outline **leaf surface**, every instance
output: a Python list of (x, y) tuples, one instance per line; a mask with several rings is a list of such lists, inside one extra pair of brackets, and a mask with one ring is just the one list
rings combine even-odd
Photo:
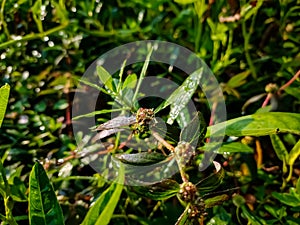
[(31, 225), (53, 225), (64, 224), (64, 220), (61, 207), (58, 202), (53, 188), (42, 165), (40, 163), (36, 162), (32, 169), (30, 176), (29, 183), (29, 220)]
[(209, 126), (207, 131), (206, 136), (207, 137), (214, 135), (218, 136), (223, 134), (224, 127), (226, 127), (225, 131), (225, 135), (232, 136), (263, 136), (272, 134), (285, 133), (290, 133), (300, 135), (300, 114), (295, 113), (275, 112), (269, 112), (265, 113), (259, 113), (251, 115), (244, 116), (233, 119), (211, 126)]

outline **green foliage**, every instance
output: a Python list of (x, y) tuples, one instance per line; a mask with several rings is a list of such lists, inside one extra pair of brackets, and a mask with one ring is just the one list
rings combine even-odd
[(111, 218), (116, 207), (122, 192), (124, 180), (124, 170), (121, 165), (119, 172), (119, 176), (116, 182), (111, 184), (111, 186), (103, 192), (99, 198), (96, 201), (93, 206), (88, 212), (86, 216), (84, 222), (83, 220), (82, 225), (104, 225), (108, 224), (111, 219)]
[[(251, 115), (241, 117), (237, 118), (221, 123), (208, 127), (208, 131), (206, 136), (217, 135), (221, 132), (218, 131), (226, 127), (225, 134), (229, 136), (261, 136), (273, 134), (286, 133), (290, 133), (300, 135), (300, 129), (299, 131), (300, 123), (300, 114), (291, 113), (273, 112), (268, 113), (259, 113)], [(276, 119), (280, 117), (280, 120)]]
[(8, 102), (9, 97), (10, 87), (8, 84), (5, 85), (0, 88), (0, 97), (1, 95), (0, 104), (0, 127), (1, 127), (5, 113)]
[(29, 186), (29, 218), (30, 224), (35, 225), (40, 224), (38, 225), (47, 224), (64, 224), (63, 214), (60, 206), (56, 198), (56, 195), (51, 184), (43, 167), (40, 163), (36, 162), (34, 166), (30, 175)]
[[(215, 224), (299, 224), (299, 205), (300, 181), (298, 177), (300, 121), (299, 64), (300, 40), (299, 1), (206, 1), (202, 0), (116, 1), (71, 1), (53, 0), (49, 1), (3, 0), (0, 6), (0, 192), (0, 219), (3, 225), (34, 224)], [(92, 82), (80, 79), (90, 64), (99, 56), (117, 46), (133, 41), (150, 39), (174, 42), (193, 51), (207, 63), (218, 80), (225, 96), (228, 121), (218, 124), (210, 124), (210, 118), (214, 113), (203, 92), (197, 87), (208, 68), (202, 68), (189, 76), (167, 65), (150, 63), (154, 49), (149, 47), (146, 61), (135, 65), (120, 65), (120, 73), (110, 74), (101, 66), (97, 67), (97, 80)], [(150, 152), (136, 152), (122, 142), (129, 137), (128, 133), (113, 130), (110, 136), (103, 137), (106, 148), (96, 142), (93, 146), (85, 146), (91, 140), (79, 133), (73, 133), (71, 125), (86, 117), (95, 117), (98, 123), (104, 123), (113, 112), (122, 115), (126, 113), (136, 114), (141, 107), (155, 110), (155, 114), (168, 122), (166, 133), (157, 123), (153, 129), (158, 139), (149, 139), (160, 143), (161, 147)], [(143, 79), (149, 75), (167, 78), (179, 84), (178, 89), (169, 93), (167, 100), (162, 103), (150, 100), (145, 103), (139, 101)], [(178, 165), (181, 172), (160, 182), (144, 183), (136, 179), (139, 175), (130, 173), (132, 166), (161, 164)], [(79, 88), (83, 95), (101, 92), (101, 97), (109, 104), (97, 106), (91, 113), (79, 116), (71, 122), (71, 108), (74, 88)], [(207, 170), (199, 172), (198, 168), (203, 158), (203, 153), (213, 151), (217, 154), (216, 161)], [(136, 145), (150, 137), (149, 131), (139, 132), (145, 128), (133, 124), (130, 132), (136, 131), (132, 138)], [(125, 169), (118, 172), (119, 183), (107, 184), (105, 177), (111, 175), (110, 162), (116, 167), (123, 165)], [(89, 160), (104, 155), (99, 165), (106, 168), (100, 175), (87, 166)], [(196, 186), (195, 198), (191, 200), (179, 196), (184, 185)], [(224, 125), (226, 137), (222, 143), (207, 143), (208, 138), (222, 132)], [(186, 106), (190, 100), (202, 114), (190, 116)], [(271, 94), (264, 89), (270, 83), (278, 85), (278, 91)], [(131, 177), (139, 186), (126, 187), (122, 184)], [(192, 161), (179, 160), (185, 153), (192, 156)], [(95, 103), (87, 101), (82, 104), (89, 109)], [(118, 108), (110, 108), (112, 102), (117, 101)], [(158, 175), (157, 171), (149, 171), (154, 177)], [(194, 153), (190, 151), (190, 146), (196, 146)], [(82, 142), (78, 147), (74, 137)]]

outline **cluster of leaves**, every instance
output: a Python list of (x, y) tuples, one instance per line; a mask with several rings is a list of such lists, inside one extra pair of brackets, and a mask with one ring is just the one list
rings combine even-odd
[[(52, 216), (69, 224), (102, 224), (109, 223), (128, 224), (173, 224), (177, 222), (185, 223), (190, 212), (190, 204), (181, 204), (172, 197), (180, 191), (181, 180), (171, 180), (157, 187), (148, 187), (152, 194), (144, 197), (145, 190), (132, 190), (116, 183), (110, 185), (73, 154), (76, 147), (71, 128), (71, 105), (73, 88), (78, 85), (78, 79), (93, 60), (103, 53), (121, 44), (144, 39), (158, 39), (174, 42), (192, 50), (210, 66), (220, 82), (225, 95), (228, 112), (226, 135), (240, 137), (236, 140), (224, 142), (218, 153), (218, 159), (225, 169), (218, 170), (227, 176), (210, 173), (220, 179), (200, 183), (202, 188), (222, 186), (217, 189), (208, 189), (204, 195), (212, 201), (205, 201), (207, 215), (205, 220), (206, 224), (243, 224), (247, 222), (253, 224), (299, 224), (300, 181), (298, 177), (299, 171), (295, 165), (299, 165), (299, 114), (300, 98), (298, 73), (299, 65), (299, 1), (224, 1), (186, 0), (132, 1), (124, 3), (120, 1), (34, 1), (21, 1), (3, 0), (0, 7), (0, 62), (1, 74), (0, 85), (7, 83), (12, 87), (4, 121), (8, 85), (3, 86), (0, 90), (0, 126), (2, 122), (0, 137), (1, 175), (1, 199), (4, 204), (0, 206), (2, 224), (29, 224), (42, 224), (39, 219), (57, 224)], [(161, 65), (150, 70), (158, 76), (169, 78), (182, 84), (186, 76), (176, 70), (169, 74), (167, 68)], [(208, 123), (210, 115), (202, 91), (196, 89), (192, 98)], [(268, 95), (271, 100), (271, 106), (258, 111), (282, 111), (290, 113), (263, 113), (232, 119), (239, 116), (241, 111), (247, 114), (256, 112), (262, 103), (261, 99)], [(118, 90), (133, 89), (137, 76), (129, 75)], [(222, 191), (232, 187), (227, 183), (234, 183), (240, 189), (231, 201), (229, 194)], [(271, 82), (283, 87), (286, 83), (291, 85), (265, 94), (265, 86)], [(224, 125), (208, 126), (206, 139)], [(215, 148), (210, 145), (199, 147), (199, 153)], [(43, 163), (44, 169), (36, 162), (36, 158)], [(195, 184), (207, 176), (191, 181)], [(224, 205), (212, 207), (217, 203), (224, 201)], [(130, 69), (137, 72), (142, 66)], [(40, 200), (34, 197), (41, 193)], [(56, 196), (62, 208), (58, 207)], [(94, 201), (94, 208), (88, 209)], [(118, 178), (122, 184), (122, 174)], [(292, 83), (288, 81), (295, 75)], [(40, 208), (46, 209), (41, 213)]]

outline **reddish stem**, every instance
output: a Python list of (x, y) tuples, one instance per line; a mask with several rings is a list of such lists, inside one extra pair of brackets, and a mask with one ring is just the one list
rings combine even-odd
[(262, 105), (262, 108), (266, 106), (267, 106), (268, 103), (271, 98), (272, 94), (273, 93), (268, 93), (268, 94)]
[(300, 70), (298, 70), (298, 72), (292, 77), (294, 78), (292, 78), (285, 84), (279, 88), (279, 91), (283, 90), (293, 83), (300, 75)]
[[(296, 74), (286, 83), (284, 85), (280, 87), (277, 93), (279, 96), (280, 92), (280, 91), (284, 90), (286, 88), (294, 82), (300, 75), (300, 70), (298, 70)], [(269, 92), (265, 100), (262, 105), (262, 107), (265, 107), (268, 103), (271, 98), (272, 94), (270, 93)]]

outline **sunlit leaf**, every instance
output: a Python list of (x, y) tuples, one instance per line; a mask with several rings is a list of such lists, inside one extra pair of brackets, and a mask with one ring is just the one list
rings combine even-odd
[(147, 55), (143, 65), (142, 70), (139, 77), (134, 94), (132, 98), (132, 103), (137, 105), (133, 105), (137, 108), (138, 108), (138, 106), (136, 102), (140, 89), (142, 82), (144, 79), (145, 78), (147, 69), (149, 65), (150, 59), (154, 48), (152, 45)]
[(115, 89), (112, 76), (109, 73), (106, 69), (101, 66), (97, 66), (97, 68), (96, 68), (98, 76), (100, 80), (107, 89), (113, 92), (115, 92)]
[(247, 145), (244, 144), (240, 142), (232, 142), (228, 143), (223, 143), (222, 142), (221, 147), (219, 143), (205, 143), (205, 145), (199, 149), (206, 151), (213, 151), (216, 153), (221, 154), (240, 153), (253, 153), (253, 149)]
[(124, 180), (124, 170), (121, 165), (119, 170), (118, 181), (111, 184), (109, 188), (104, 191), (101, 195), (96, 201), (95, 203), (88, 212), (83, 222), (82, 221), (82, 225), (107, 225), (111, 219), (112, 216), (116, 206), (118, 202), (122, 192)]
[(289, 156), (289, 154), (284, 144), (281, 140), (278, 135), (274, 134), (272, 134), (271, 136), (270, 134), (271, 142), (272, 144), (276, 154), (278, 158), (282, 161), (283, 161), (283, 168), (284, 174), (287, 171), (286, 164), (288, 160)]
[(7, 84), (6, 84), (0, 88), (0, 128), (1, 126), (3, 121), (7, 106), (8, 102), (9, 95), (10, 91), (10, 86)]
[(258, 9), (262, 6), (263, 2), (263, 0), (260, 0), (256, 1), (255, 6), (253, 6), (251, 2), (248, 3), (242, 7), (241, 12), (241, 17), (245, 18), (244, 19), (244, 20), (248, 20), (251, 16), (257, 13)]
[(176, 2), (180, 4), (190, 4), (195, 2), (198, 0), (173, 0)]
[(31, 225), (49, 225), (64, 224), (64, 220), (61, 208), (58, 202), (53, 188), (42, 165), (40, 163), (36, 162), (32, 169), (30, 174), (29, 185), (29, 220)]
[(165, 108), (170, 105), (171, 109), (169, 115), (169, 119), (168, 117), (167, 123), (171, 125), (178, 116), (181, 111), (185, 108), (189, 101), (191, 101), (192, 96), (198, 86), (204, 70), (203, 67), (194, 72), (184, 81), (182, 85), (175, 90), (169, 97), (166, 101), (161, 104), (155, 111), (155, 113)]
[(300, 153), (300, 139), (294, 146), (292, 149), (289, 154), (289, 158), (288, 163), (289, 165), (293, 165), (296, 159), (299, 157)]
[(86, 117), (93, 117), (97, 115), (109, 113), (115, 112), (119, 112), (123, 110), (121, 107), (121, 109), (117, 108), (118, 109), (105, 109), (97, 111), (94, 111), (90, 113), (80, 115), (72, 118), (72, 120), (76, 120)]
[(42, 0), (36, 0), (34, 4), (31, 9), (33, 18), (37, 26), (39, 32), (42, 33), (43, 31), (43, 25), (41, 17), (42, 11), (41, 13), (42, 4)]
[(135, 88), (135, 87), (137, 83), (137, 75), (135, 74), (131, 74), (127, 76), (123, 84), (122, 89), (128, 88), (131, 89)]
[(267, 113), (262, 113), (256, 114), (240, 117), (233, 119), (208, 127), (207, 129), (206, 137), (214, 135), (218, 136), (223, 134), (224, 127), (226, 127), (225, 131), (225, 135), (232, 136), (261, 136), (273, 134), (284, 133), (290, 133), (300, 135), (300, 114), (293, 113), (277, 112), (271, 112)]
[(177, 123), (178, 123), (180, 128), (183, 129), (183, 127), (187, 126), (190, 121), (191, 120), (190, 115), (188, 108), (184, 108), (179, 114), (177, 118), (176, 119)]
[(246, 83), (246, 79), (251, 72), (249, 71), (251, 70), (247, 70), (243, 72), (232, 77), (227, 83), (228, 86), (232, 88), (236, 88), (241, 86), (242, 85)]

